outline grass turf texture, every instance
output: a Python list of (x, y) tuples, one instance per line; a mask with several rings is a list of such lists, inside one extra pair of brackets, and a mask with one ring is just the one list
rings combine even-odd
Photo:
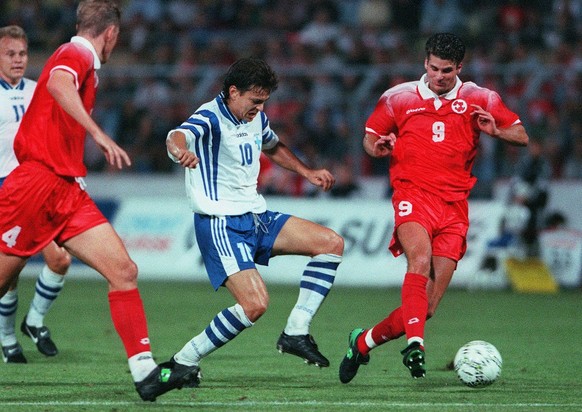
[[(322, 369), (306, 365), (297, 357), (277, 353), (275, 344), (297, 295), (297, 287), (270, 285), (271, 305), (263, 318), (233, 341), (204, 359), (201, 365), (203, 376), (201, 388), (168, 392), (153, 403), (142, 402), (134, 389), (122, 346), (110, 320), (105, 282), (70, 279), (46, 320), (61, 353), (52, 359), (37, 352), (32, 342), (17, 332), (29, 362), (25, 365), (0, 364), (0, 410), (21, 411), (158, 411), (209, 410), (259, 411), (424, 410), (437, 411), (582, 410), (582, 350), (579, 342), (582, 335), (581, 291), (562, 292), (557, 295), (526, 295), (507, 292), (470, 292), (452, 289), (446, 295), (436, 317), (426, 324), (427, 371), (426, 379), (413, 380), (401, 362), (400, 350), (406, 345), (403, 338), (373, 350), (369, 366), (362, 366), (351, 384), (343, 385), (338, 380), (338, 366), (347, 348), (347, 337), (352, 328), (372, 326), (400, 301), (399, 289), (378, 289), (334, 288), (312, 324), (312, 331), (322, 351), (331, 361), (331, 367)], [(146, 309), (154, 355), (159, 362), (166, 360), (193, 336), (204, 328), (216, 313), (233, 303), (227, 291), (213, 292), (207, 283), (141, 282), (140, 288)], [(487, 340), (498, 348), (503, 358), (503, 370), (500, 379), (490, 387), (474, 389), (463, 386), (447, 365), (461, 345), (473, 339)], [(19, 286), (20, 304), (17, 320), (18, 326), (27, 309), (34, 286), (33, 279), (22, 279)]]

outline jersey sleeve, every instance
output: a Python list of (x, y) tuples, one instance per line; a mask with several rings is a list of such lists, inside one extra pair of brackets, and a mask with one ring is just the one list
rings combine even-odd
[(494, 91), (489, 91), (487, 106), (485, 110), (491, 113), (495, 120), (498, 127), (505, 129), (515, 124), (521, 123), (518, 115), (507, 108), (505, 104), (498, 93)]
[(94, 57), (92, 53), (84, 47), (72, 43), (68, 43), (59, 50), (53, 62), (53, 66), (50, 70), (51, 75), (57, 70), (64, 70), (70, 73), (74, 76), (75, 84), (78, 91), (81, 84), (83, 84), (86, 77), (91, 72), (94, 65)]
[[(202, 115), (198, 112), (196, 112), (179, 126), (175, 129), (171, 130), (168, 135), (176, 130), (185, 134), (188, 150), (196, 152), (196, 146), (195, 142), (197, 138), (210, 134), (210, 130), (212, 126), (209, 122), (209, 118)], [(167, 150), (167, 153), (171, 160), (177, 163), (180, 161)], [(198, 157), (200, 153), (196, 153)]]
[(266, 115), (262, 112), (260, 112), (262, 124), (262, 150), (267, 150), (271, 149), (275, 147), (279, 141), (279, 137), (270, 127), (270, 123)]
[(365, 130), (366, 133), (370, 133), (381, 137), (389, 135), (391, 132), (395, 132), (395, 126), (393, 109), (391, 106), (388, 92), (384, 93), (378, 101), (373, 111), (366, 121)]
[[(183, 128), (178, 128), (172, 130), (168, 132), (167, 137), (169, 137), (171, 133), (177, 130), (185, 134), (186, 142), (189, 151), (192, 146), (193, 148), (193, 143), (195, 139), (194, 133), (191, 130)], [(175, 163), (179, 163), (179, 159), (172, 154), (169, 150), (167, 150), (167, 154), (170, 159)]]

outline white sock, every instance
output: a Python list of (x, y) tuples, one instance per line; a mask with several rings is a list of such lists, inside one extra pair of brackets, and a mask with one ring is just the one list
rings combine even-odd
[(39, 327), (43, 326), (44, 318), (46, 314), (62, 290), (64, 283), (64, 276), (56, 273), (50, 270), (46, 264), (42, 270), (37, 280), (35, 287), (35, 293), (30, 305), (30, 306), (26, 319), (27, 324), (34, 327)]
[(17, 340), (15, 332), (15, 321), (18, 304), (18, 295), (17, 288), (13, 290), (9, 290), (0, 300), (0, 342), (2, 346), (10, 346), (16, 344)]
[(228, 308), (217, 314), (204, 331), (199, 334), (192, 339), (178, 352), (173, 356), (177, 363), (190, 366), (198, 365), (201, 359), (220, 347), (224, 345), (236, 337), (240, 332), (253, 325), (244, 312), (243, 308), (238, 304)]
[(342, 257), (334, 254), (322, 254), (313, 257), (306, 267), (301, 277), (299, 297), (289, 316), (284, 332), (289, 335), (304, 335), (308, 334), (311, 321), (327, 295), (331, 288), (335, 279), (337, 268), (341, 262)]
[(140, 353), (128, 358), (128, 363), (131, 374), (134, 382), (139, 382), (143, 380), (155, 369), (157, 365), (153, 359), (152, 353), (149, 351)]
[(378, 346), (378, 344), (373, 340), (372, 336), (372, 332), (373, 328), (372, 328), (368, 330), (365, 335), (365, 340), (366, 344), (370, 350)]

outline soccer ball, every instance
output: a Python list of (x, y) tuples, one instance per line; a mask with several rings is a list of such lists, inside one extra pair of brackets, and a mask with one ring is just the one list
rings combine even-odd
[(484, 387), (490, 385), (497, 380), (501, 373), (502, 363), (502, 358), (499, 352), (493, 344), (480, 340), (476, 340), (467, 343), (460, 348), (456, 354), (453, 362), (455, 370), (459, 379), (466, 385), (472, 388)]

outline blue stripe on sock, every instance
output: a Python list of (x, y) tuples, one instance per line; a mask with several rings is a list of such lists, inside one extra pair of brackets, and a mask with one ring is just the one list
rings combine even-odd
[(37, 294), (46, 299), (49, 300), (53, 301), (54, 300), (58, 297), (58, 293), (56, 294), (48, 294), (43, 290), (38, 287), (36, 287), (35, 290)]
[(231, 340), (236, 336), (236, 334), (232, 332), (222, 323), (218, 317), (214, 317), (216, 318), (213, 321), (213, 322), (216, 328), (226, 339)]
[[(222, 311), (221, 314), (230, 325), (235, 328), (237, 332), (232, 332), (222, 321), (218, 314), (209, 325), (205, 330), (206, 335), (217, 348), (222, 346), (229, 341), (233, 339), (242, 331), (247, 327), (227, 308)], [(220, 339), (214, 332), (212, 328), (212, 324), (227, 341), (226, 342)]]
[(336, 276), (324, 274), (320, 272), (306, 270), (303, 272), (303, 276), (317, 279), (328, 282), (332, 284), (334, 283), (335, 277)]
[(36, 287), (37, 291), (39, 287), (40, 287), (48, 292), (52, 292), (56, 294), (57, 294), (61, 291), (62, 287), (63, 286), (52, 287), (48, 286), (44, 283), (42, 282), (40, 278), (37, 281)]
[(306, 289), (311, 290), (325, 296), (328, 294), (330, 289), (320, 285), (310, 282), (303, 280), (300, 283), (300, 287)]
[(336, 270), (339, 265), (339, 263), (335, 262), (330, 262), (314, 261), (310, 261), (307, 265), (308, 267), (321, 268)]
[(3, 316), (10, 316), (14, 314), (17, 310), (17, 306), (18, 301), (16, 299), (13, 303), (9, 304), (4, 304), (0, 303), (0, 315)]
[(208, 326), (205, 330), (205, 332), (210, 341), (214, 344), (214, 346), (218, 348), (222, 346), (226, 343), (222, 341), (215, 335), (210, 326)]
[(226, 309), (222, 311), (223, 315), (234, 328), (240, 332), (244, 330), (247, 327), (228, 309)]

